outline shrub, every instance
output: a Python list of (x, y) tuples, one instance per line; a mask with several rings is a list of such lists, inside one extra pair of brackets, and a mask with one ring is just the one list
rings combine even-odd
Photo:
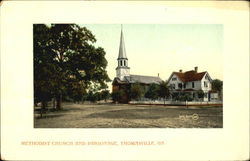
[(126, 93), (122, 90), (120, 90), (112, 92), (111, 97), (112, 95), (112, 100), (115, 102), (121, 102), (122, 96)]

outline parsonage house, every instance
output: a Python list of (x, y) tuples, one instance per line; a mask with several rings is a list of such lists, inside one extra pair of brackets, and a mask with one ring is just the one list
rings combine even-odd
[(179, 70), (179, 72), (172, 72), (168, 80), (168, 86), (172, 87), (171, 88), (171, 92), (177, 94), (182, 92), (183, 93), (187, 93), (194, 99), (192, 100), (196, 100), (200, 99), (199, 96), (199, 92), (203, 91), (203, 98), (200, 98), (204, 101), (208, 101), (217, 99), (218, 97), (217, 93), (214, 93), (212, 90), (212, 80), (208, 72), (206, 71), (202, 72), (198, 72), (198, 67), (195, 67), (194, 70), (186, 71), (187, 72), (182, 72), (182, 70)]
[(162, 81), (160, 77), (154, 76), (149, 76), (135, 75), (131, 75), (130, 72), (130, 67), (128, 67), (128, 59), (126, 55), (126, 53), (124, 39), (122, 29), (121, 31), (120, 42), (119, 53), (117, 61), (118, 61), (118, 65), (116, 69), (116, 76), (113, 81), (112, 84), (112, 91), (114, 92), (123, 89), (125, 93), (123, 97), (120, 101), (122, 103), (128, 103), (129, 99), (128, 91), (131, 87), (131, 85), (135, 83), (139, 83), (141, 85), (146, 89), (149, 85), (155, 83), (155, 84), (159, 84)]

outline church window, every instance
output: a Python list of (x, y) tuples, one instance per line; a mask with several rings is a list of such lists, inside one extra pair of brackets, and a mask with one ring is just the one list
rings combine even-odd
[(126, 66), (126, 61), (124, 59), (124, 66)]
[(120, 62), (121, 64), (119, 65), (123, 66), (122, 59)]

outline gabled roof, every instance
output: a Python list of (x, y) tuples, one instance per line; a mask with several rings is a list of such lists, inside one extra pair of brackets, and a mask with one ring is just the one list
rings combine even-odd
[(152, 83), (159, 84), (162, 80), (162, 79), (158, 77), (150, 76), (135, 75), (131, 75), (129, 76), (125, 76), (123, 81), (121, 80), (117, 77), (114, 79), (113, 84), (115, 83), (122, 84), (138, 83), (147, 84), (154, 84)]
[(169, 79), (171, 79), (171, 78), (174, 74), (183, 82), (199, 81), (202, 79), (207, 72), (205, 71), (206, 72), (201, 72), (199, 73), (193, 70), (185, 72), (184, 73), (182, 72), (173, 72)]
[(128, 82), (127, 81), (123, 81), (121, 80), (117, 77), (115, 77), (112, 83), (112, 85), (117, 84), (128, 84)]

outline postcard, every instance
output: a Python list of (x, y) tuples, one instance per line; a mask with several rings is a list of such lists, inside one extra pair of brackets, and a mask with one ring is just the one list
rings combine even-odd
[(3, 1), (1, 5), (1, 139), (1, 160), (8, 160), (244, 160), (249, 159), (249, 16), (248, 3), (243, 1), (239, 2), (213, 1), (199, 2), (195, 1), (180, 2), (156, 1), (118, 1), (66, 1), (62, 2), (56, 1)]

